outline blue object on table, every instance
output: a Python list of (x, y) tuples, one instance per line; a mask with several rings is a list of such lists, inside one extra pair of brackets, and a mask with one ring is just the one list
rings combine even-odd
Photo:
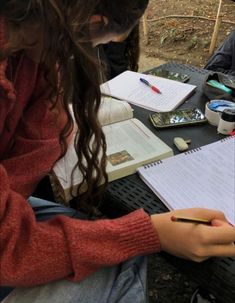
[(222, 112), (224, 109), (229, 108), (233, 108), (231, 109), (235, 108), (235, 103), (231, 101), (225, 100), (211, 100), (208, 104), (208, 108), (211, 110), (218, 112)]

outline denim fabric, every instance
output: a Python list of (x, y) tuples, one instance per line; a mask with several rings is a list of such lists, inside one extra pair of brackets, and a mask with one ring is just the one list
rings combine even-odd
[(56, 281), (43, 286), (39, 286), (30, 288), (17, 288), (1, 303), (133, 303), (147, 303), (146, 292), (146, 257), (138, 257), (125, 262), (120, 265), (102, 269), (98, 271), (79, 283), (75, 283), (65, 280)]
[(74, 209), (64, 206), (60, 204), (34, 197), (30, 197), (28, 200), (31, 206), (34, 211), (37, 221), (42, 221), (47, 220), (57, 215), (63, 215), (79, 219), (86, 219), (87, 217), (86, 215)]

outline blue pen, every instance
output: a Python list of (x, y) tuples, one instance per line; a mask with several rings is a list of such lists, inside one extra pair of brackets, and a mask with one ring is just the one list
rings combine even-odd
[(151, 88), (154, 92), (161, 94), (161, 91), (155, 86), (154, 86), (147, 81), (146, 79), (140, 78), (140, 81)]

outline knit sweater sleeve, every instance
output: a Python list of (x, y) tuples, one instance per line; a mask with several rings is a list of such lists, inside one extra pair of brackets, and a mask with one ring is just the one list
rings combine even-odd
[(61, 149), (59, 139), (60, 133), (64, 126), (66, 121), (66, 116), (64, 112), (57, 113), (57, 109), (51, 110), (50, 107), (51, 105), (46, 98), (42, 97), (32, 102), (32, 103), (28, 109), (24, 111), (23, 116), (14, 135), (13, 145), (1, 163), (7, 171), (11, 189), (13, 189), (27, 198), (32, 194), (37, 184), (52, 168), (56, 160), (60, 157)]
[(142, 209), (120, 218), (112, 220), (103, 220), (91, 221), (71, 219), (63, 216), (59, 216), (45, 222), (36, 222), (32, 209), (24, 198), (19, 194), (10, 188), (10, 182), (6, 171), (2, 165), (0, 165), (0, 190), (1, 194), (0, 223), (0, 255), (1, 267), (0, 284), (11, 286), (32, 286), (63, 278), (69, 278), (75, 281), (80, 280), (103, 266), (110, 266), (137, 255), (145, 254), (157, 251), (160, 249), (159, 241), (149, 217)]

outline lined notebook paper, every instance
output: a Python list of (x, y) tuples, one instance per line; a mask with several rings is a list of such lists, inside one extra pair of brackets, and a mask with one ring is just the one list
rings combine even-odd
[(158, 161), (140, 168), (138, 171), (140, 176), (143, 180), (153, 191), (170, 210), (177, 209), (196, 207), (210, 208), (220, 210), (224, 212), (228, 220), (235, 225), (235, 135), (227, 138), (175, 156), (161, 161)]
[[(151, 75), (147, 75), (135, 72), (130, 71), (126, 71), (109, 81), (101, 85), (101, 90), (103, 94), (109, 95), (116, 98), (121, 99), (133, 104), (153, 111), (164, 112), (173, 110), (186, 100), (192, 93), (195, 90), (196, 86), (188, 84)], [(153, 91), (147, 86), (140, 82), (139, 78), (144, 78), (161, 91), (161, 95)]]

